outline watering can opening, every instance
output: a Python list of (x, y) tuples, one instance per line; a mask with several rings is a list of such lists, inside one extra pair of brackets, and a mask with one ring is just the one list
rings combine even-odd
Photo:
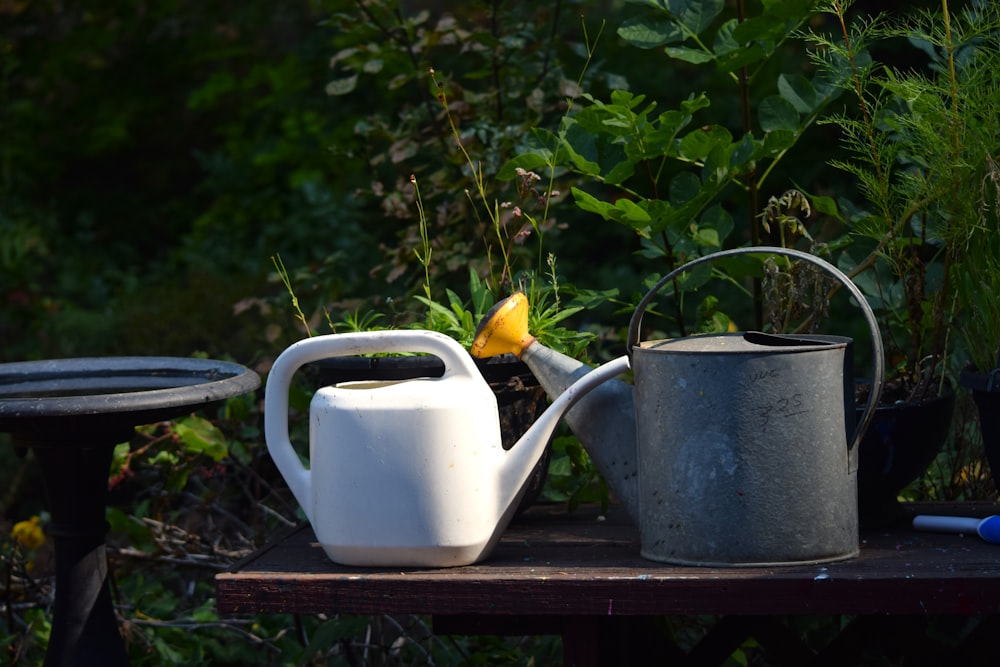
[(398, 380), (357, 380), (341, 382), (336, 383), (330, 386), (340, 389), (355, 390), (375, 390), (394, 386), (412, 382), (427, 381), (432, 381), (434, 378), (426, 377), (418, 377)]
[(743, 332), (744, 339), (750, 343), (767, 346), (782, 347), (821, 345), (835, 345), (845, 343), (852, 339), (836, 336), (814, 335), (775, 334), (756, 331)]
[(851, 338), (829, 335), (791, 335), (766, 333), (754, 331), (717, 334), (697, 334), (681, 338), (663, 339), (639, 342), (633, 349), (654, 350), (668, 350), (672, 352), (710, 353), (727, 354), (768, 353), (781, 354), (812, 351), (849, 346), (852, 342)]

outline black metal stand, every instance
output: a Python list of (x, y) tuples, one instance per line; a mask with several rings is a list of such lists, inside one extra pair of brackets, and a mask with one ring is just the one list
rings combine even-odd
[(106, 438), (92, 437), (90, 443), (78, 443), (73, 447), (48, 446), (44, 443), (32, 443), (35, 455), (40, 464), (52, 519), (48, 532), (54, 540), (56, 573), (55, 578), (56, 591), (53, 623), (44, 667), (127, 666), (128, 660), (113, 608), (108, 579), (108, 564), (105, 546), (105, 538), (108, 528), (105, 516), (108, 476), (114, 445), (123, 440), (110, 433)]
[(261, 380), (255, 373), (237, 364), (212, 360), (157, 357), (123, 357), (75, 359), (0, 364), (0, 432), (11, 432), (15, 446), (32, 448), (41, 468), (52, 522), (47, 532), (53, 537), (55, 550), (55, 598), (53, 622), (44, 667), (126, 667), (129, 663), (111, 597), (105, 539), (108, 527), (105, 515), (110, 464), (115, 445), (130, 440), (136, 426), (174, 418), (257, 389)]

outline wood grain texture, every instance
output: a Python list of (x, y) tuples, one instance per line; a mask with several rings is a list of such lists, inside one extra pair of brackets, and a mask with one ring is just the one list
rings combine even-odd
[[(401, 614), (531, 616), (639, 616), (681, 614), (1000, 614), (1000, 547), (971, 536), (915, 532), (907, 526), (862, 532), (860, 557), (819, 565), (717, 568), (667, 565), (646, 560), (639, 556), (637, 530), (613, 510), (602, 520), (594, 507), (568, 514), (563, 507), (534, 507), (512, 524), (490, 558), (476, 565), (444, 569), (368, 569), (336, 565), (327, 559), (308, 525), (298, 528), (216, 578), (218, 610), (227, 614), (288, 613)], [(996, 505), (986, 503), (913, 504), (908, 511), (982, 517), (999, 511)]]

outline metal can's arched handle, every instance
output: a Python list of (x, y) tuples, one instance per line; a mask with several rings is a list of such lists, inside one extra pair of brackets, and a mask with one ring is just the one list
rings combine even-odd
[(638, 304), (630, 321), (626, 347), (628, 356), (631, 361), (634, 345), (638, 345), (642, 318), (649, 304), (663, 286), (681, 274), (699, 265), (727, 257), (752, 254), (763, 255), (781, 255), (808, 262), (822, 269), (831, 275), (846, 288), (855, 299), (865, 316), (871, 336), (873, 360), (873, 379), (863, 417), (856, 426), (851, 443), (852, 450), (858, 444), (874, 415), (880, 399), (884, 376), (884, 349), (879, 326), (873, 311), (864, 295), (851, 279), (832, 264), (814, 255), (793, 249), (768, 246), (738, 248), (720, 251), (695, 259), (672, 271), (659, 280), (647, 293)]

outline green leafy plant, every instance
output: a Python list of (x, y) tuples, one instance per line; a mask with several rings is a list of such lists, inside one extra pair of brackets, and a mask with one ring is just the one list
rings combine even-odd
[[(885, 18), (852, 22), (847, 19), (848, 2), (829, 2), (823, 8), (839, 27), (839, 36), (812, 35), (815, 61), (826, 69), (838, 86), (854, 94), (857, 113), (833, 115), (829, 120), (842, 130), (849, 157), (832, 163), (857, 178), (865, 203), (842, 202), (853, 232), (871, 248), (861, 259), (853, 259), (853, 249), (840, 258), (880, 313), (896, 377), (911, 399), (939, 393), (955, 346), (953, 331), (962, 306), (956, 288), (973, 297), (966, 261), (971, 242), (985, 229), (982, 213), (994, 155), (1000, 146), (994, 111), (1000, 100), (1000, 81), (997, 77), (998, 15), (994, 4), (970, 2), (963, 13), (953, 17), (947, 0), (936, 10), (919, 11), (896, 22)], [(926, 68), (897, 68), (871, 57), (872, 49), (899, 39), (908, 40), (916, 54), (927, 58)]]
[[(661, 104), (642, 91), (616, 90), (605, 100), (584, 92), (582, 108), (564, 118), (557, 130), (535, 129), (517, 157), (504, 168), (508, 178), (513, 168), (563, 170), (585, 177), (592, 184), (571, 189), (577, 207), (628, 228), (642, 239), (641, 255), (661, 261), (667, 271), (696, 256), (722, 248), (732, 237), (758, 245), (763, 239), (760, 224), (760, 194), (780, 173), (780, 165), (839, 93), (820, 73), (808, 79), (803, 73), (775, 74), (772, 65), (788, 53), (798, 28), (813, 15), (814, 1), (762, 2), (753, 16), (748, 3), (737, 1), (734, 16), (722, 0), (665, 1), (637, 3), (643, 7), (623, 22), (617, 33), (635, 48), (661, 51), (663, 65), (684, 67), (695, 73), (711, 67), (720, 87), (727, 87), (740, 108), (733, 124), (710, 122), (706, 116), (712, 104), (707, 92), (691, 93), (674, 108), (661, 109)], [(683, 292), (695, 290), (718, 271), (704, 271), (694, 280), (675, 283), (675, 324), (683, 335)]]
[(607, 510), (609, 499), (609, 490), (606, 482), (576, 437), (563, 436), (554, 438), (552, 445), (552, 458), (549, 468), (547, 482), (544, 491), (545, 497), (550, 501), (566, 503), (567, 508), (571, 511), (586, 503), (601, 503), (603, 512)]
[(541, 273), (547, 255), (538, 244), (528, 251), (523, 241), (544, 231), (557, 231), (544, 203), (536, 218), (521, 199), (531, 193), (518, 185), (505, 194), (495, 187), (493, 178), (528, 129), (562, 113), (568, 92), (577, 89), (579, 79), (565, 75), (563, 59), (577, 47), (576, 37), (565, 28), (576, 17), (566, 9), (576, 3), (539, 4), (530, 2), (469, 4), (437, 14), (428, 11), (406, 12), (397, 0), (379, 0), (342, 8), (330, 16), (329, 25), (347, 28), (339, 34), (331, 63), (335, 77), (327, 90), (339, 100), (363, 100), (378, 88), (382, 101), (365, 122), (355, 125), (356, 140), (362, 147), (333, 146), (337, 154), (366, 165), (372, 185), (360, 193), (377, 206), (373, 213), (392, 223), (399, 238), (383, 245), (386, 260), (373, 270), (391, 288), (421, 292), (429, 281), (460, 293), (471, 265), (496, 290), (514, 279), (507, 267), (528, 264)]
[(987, 167), (983, 178), (980, 199), (980, 223), (971, 233), (962, 250), (961, 271), (954, 276), (953, 281), (959, 299), (961, 314), (961, 329), (964, 345), (964, 352), (972, 367), (986, 373), (1000, 366), (1000, 217), (997, 207), (1000, 202), (1000, 169), (992, 156), (987, 156)]
[[(414, 326), (441, 331), (468, 345), (481, 318), (495, 301), (515, 290), (529, 292), (532, 304), (531, 323), (535, 333), (558, 349), (580, 355), (593, 335), (566, 328), (561, 323), (603, 298), (602, 292), (577, 290), (558, 281), (554, 256), (544, 251), (543, 236), (556, 225), (549, 215), (551, 200), (558, 195), (551, 178), (545, 185), (534, 171), (518, 169), (509, 194), (503, 193), (492, 177), (511, 142), (482, 134), (479, 121), (468, 110), (473, 103), (498, 120), (512, 113), (505, 96), (529, 85), (542, 104), (546, 82), (559, 75), (559, 61), (551, 57), (540, 71), (535, 59), (516, 68), (508, 59), (519, 59), (524, 39), (531, 35), (547, 53), (554, 53), (554, 46), (538, 27), (558, 24), (559, 13), (519, 5), (498, 19), (498, 6), (493, 6), (490, 36), (457, 28), (450, 18), (442, 18), (435, 27), (449, 37), (433, 44), (422, 35), (430, 20), (425, 12), (412, 16), (399, 12), (392, 1), (358, 5), (361, 20), (373, 34), (392, 37), (389, 44), (368, 42), (341, 50), (333, 57), (334, 66), (351, 74), (332, 82), (327, 91), (338, 96), (356, 95), (360, 78), (377, 74), (390, 60), (405, 72), (393, 85), (426, 86), (430, 93), (419, 108), (416, 122), (430, 123), (434, 139), (425, 145), (408, 136), (392, 146), (389, 162), (414, 165), (405, 194), (415, 222), (403, 232), (389, 280), (395, 280), (406, 263), (415, 260), (421, 276), (412, 299), (423, 307), (424, 315), (409, 306), (409, 299), (394, 299), (386, 320), (354, 315), (339, 322), (351, 328), (361, 321), (382, 326)], [(473, 45), (476, 58), (482, 57), (494, 95), (474, 96), (453, 77), (441, 76), (434, 67), (415, 68), (435, 56), (449, 62), (448, 50), (435, 48), (425, 55), (422, 50), (461, 38), (465, 44), (492, 43), (494, 50), (481, 52)], [(474, 244), (456, 239), (441, 215), (450, 218), (453, 207), (473, 223), (458, 233), (475, 232), (479, 237)], [(511, 132), (530, 126), (532, 120), (556, 107), (546, 102), (540, 107), (532, 104), (522, 125), (510, 125)], [(451, 170), (457, 167), (458, 179), (446, 184), (417, 157)], [(466, 268), (468, 285), (460, 285), (448, 276), (456, 262)], [(502, 31), (504, 27), (521, 32), (512, 42)], [(584, 74), (593, 52), (588, 40)], [(375, 155), (372, 163), (385, 164), (386, 155)], [(429, 104), (440, 112), (423, 118)], [(467, 63), (460, 70), (475, 81)], [(373, 67), (372, 54), (384, 55)], [(583, 72), (571, 88), (578, 88), (583, 78)], [(469, 298), (458, 296), (467, 286)], [(289, 288), (286, 271), (279, 271)], [(567, 292), (576, 302), (565, 303)], [(326, 321), (336, 331), (337, 322)]]
[[(419, 244), (413, 251), (424, 271), (423, 294), (414, 297), (427, 308), (427, 320), (413, 324), (449, 334), (465, 346), (471, 347), (478, 326), (488, 311), (501, 295), (517, 290), (527, 292), (529, 299), (529, 328), (537, 338), (555, 349), (574, 356), (582, 355), (594, 335), (565, 328), (559, 324), (584, 309), (582, 305), (562, 306), (555, 257), (550, 253), (546, 259), (546, 280), (541, 280), (543, 236), (539, 223), (523, 206), (527, 198), (538, 204), (546, 218), (553, 191), (551, 179), (544, 192), (535, 191), (535, 183), (541, 178), (533, 172), (519, 169), (517, 181), (517, 203), (501, 202), (491, 197), (491, 191), (482, 167), (467, 151), (449, 106), (447, 96), (431, 70), (429, 74), (435, 87), (455, 143), (473, 176), (476, 196), (469, 195), (473, 211), (487, 219), (486, 228), (491, 230), (496, 245), (485, 244), (489, 274), (485, 281), (472, 268), (469, 272), (470, 311), (454, 291), (446, 289), (447, 305), (434, 300), (431, 282), (431, 268), (434, 249), (428, 231), (429, 224), (416, 178), (411, 177), (418, 216)], [(515, 272), (512, 259), (516, 247), (523, 246), (528, 237), (535, 238), (539, 264), (522, 272)], [(579, 294), (592, 302), (601, 301), (602, 295), (594, 290)]]

